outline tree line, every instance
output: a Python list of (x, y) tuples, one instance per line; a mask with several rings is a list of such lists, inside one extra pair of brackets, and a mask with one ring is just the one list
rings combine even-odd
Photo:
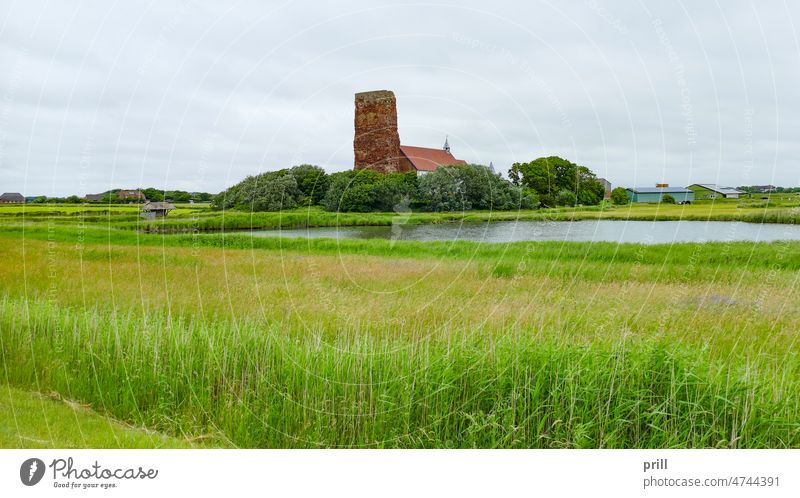
[[(209, 202), (213, 199), (214, 195), (206, 192), (190, 192), (178, 190), (171, 190), (167, 191), (154, 188), (137, 189), (142, 192), (146, 200), (156, 202), (167, 200), (178, 203), (199, 202)], [(51, 204), (55, 203), (62, 204), (81, 204), (86, 202), (104, 204), (121, 204), (133, 202), (138, 202), (133, 199), (127, 198), (119, 198), (116, 194), (123, 189), (115, 189), (103, 193), (102, 197), (98, 200), (89, 201), (76, 195), (64, 197), (54, 197), (40, 196), (30, 200), (30, 203), (37, 204)]]
[(250, 176), (216, 196), (211, 203), (215, 209), (237, 209), (255, 211), (275, 211), (305, 206), (318, 205), (328, 211), (351, 212), (380, 212), (406, 210), (437, 211), (534, 209), (541, 207), (596, 205), (603, 201), (605, 190), (591, 169), (554, 156), (535, 160), (528, 163), (514, 163), (509, 172), (510, 182), (486, 166), (478, 164), (460, 164), (440, 167), (419, 177), (416, 172), (385, 174), (369, 170), (353, 170), (328, 174), (319, 166), (305, 165)]

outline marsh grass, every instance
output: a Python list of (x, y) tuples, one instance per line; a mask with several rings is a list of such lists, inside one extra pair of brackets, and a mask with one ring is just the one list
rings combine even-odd
[[(404, 224), (419, 224), (524, 220), (537, 221), (571, 221), (600, 219), (615, 220), (672, 221), (740, 221), (758, 223), (780, 223), (795, 224), (800, 223), (800, 210), (787, 203), (755, 205), (741, 204), (734, 202), (702, 202), (690, 205), (670, 205), (588, 206), (534, 210), (504, 211), (422, 212), (403, 215)], [(313, 227), (352, 226), (380, 226), (391, 225), (398, 213), (343, 213), (327, 212), (317, 207), (310, 207), (277, 212), (205, 211), (200, 210), (177, 212), (165, 220), (115, 223), (115, 227), (153, 232), (220, 231), (285, 229)]]
[(412, 341), (343, 331), (331, 342), (320, 341), (313, 332), (290, 334), (279, 325), (247, 320), (232, 322), (181, 321), (162, 316), (66, 309), (43, 303), (4, 298), (0, 303), (4, 368), (12, 383), (66, 393), (118, 418), (176, 435), (220, 433), (240, 447), (536, 447), (559, 448), (605, 447), (796, 447), (800, 442), (797, 376), (798, 360), (792, 353), (780, 358), (741, 356), (724, 363), (710, 360), (706, 351), (655, 338), (623, 341), (599, 340), (584, 344), (566, 340), (541, 340), (525, 332), (494, 336), (459, 330), (448, 330)]
[(95, 413), (87, 406), (64, 398), (56, 393), (44, 394), (19, 390), (3, 384), (0, 388), (0, 448), (195, 448), (202, 445), (218, 447), (226, 445), (224, 440), (211, 440), (207, 438), (191, 440), (168, 437), (150, 430), (134, 427)]
[(212, 440), (243, 447), (478, 447), (483, 448), (686, 447), (780, 448), (800, 446), (800, 362), (798, 358), (800, 242), (645, 245), (629, 244), (537, 242), (503, 243), (258, 238), (240, 234), (154, 234), (116, 227), (127, 222), (112, 218), (83, 225), (34, 221), (0, 225), (0, 358), (7, 381), (23, 389), (60, 394), (119, 420), (187, 439)]
[(658, 272), (665, 276), (682, 272), (689, 263), (704, 267), (713, 266), (741, 271), (769, 267), (778, 270), (800, 270), (800, 241), (779, 241), (767, 243), (735, 242), (684, 243), (647, 245), (604, 242), (590, 242), (533, 241), (506, 243), (490, 243), (466, 241), (409, 241), (309, 238), (256, 237), (239, 233), (213, 234), (148, 234), (95, 225), (80, 228), (68, 225), (49, 227), (39, 224), (26, 225), (0, 225), (0, 242), (16, 240), (60, 242), (71, 244), (155, 247), (216, 248), (236, 250), (253, 250), (322, 255), (354, 254), (368, 256), (484, 261), (488, 264), (514, 264), (516, 269), (507, 271), (515, 274), (524, 273), (534, 267), (517, 264), (523, 261), (605, 263), (659, 266)]

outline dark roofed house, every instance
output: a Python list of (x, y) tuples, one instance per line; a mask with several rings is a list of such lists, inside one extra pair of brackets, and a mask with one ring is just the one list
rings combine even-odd
[(146, 200), (144, 193), (140, 190), (119, 190), (116, 194), (117, 199), (122, 200), (132, 200), (141, 201)]
[(3, 193), (0, 197), (0, 204), (24, 204), (26, 199), (19, 193)]
[(148, 202), (141, 206), (140, 210), (142, 218), (150, 219), (163, 218), (167, 216), (169, 211), (170, 211), (176, 208), (172, 203), (166, 202)]
[(84, 198), (86, 201), (91, 202), (95, 202), (102, 201), (106, 193), (101, 193), (97, 194), (86, 194)]

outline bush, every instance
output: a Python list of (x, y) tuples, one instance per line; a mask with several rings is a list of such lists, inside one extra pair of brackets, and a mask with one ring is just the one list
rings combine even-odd
[(299, 187), (297, 181), (290, 171), (286, 169), (248, 177), (238, 184), (231, 187), (214, 198), (211, 206), (217, 209), (245, 209), (253, 211), (275, 211), (297, 207), (303, 198), (303, 193)]
[(309, 205), (315, 205), (320, 203), (327, 193), (330, 181), (329, 177), (321, 167), (312, 165), (305, 164), (293, 167), (288, 171), (295, 179), (298, 187), (304, 197), (301, 201), (302, 204)]
[(514, 188), (515, 192), (519, 195), (519, 201), (518, 203), (519, 209), (534, 209), (538, 208), (541, 204), (537, 193), (533, 190), (528, 188)]
[[(514, 163), (509, 171), (509, 175), (514, 185), (527, 187), (533, 189), (539, 196), (543, 205), (550, 207), (557, 205), (574, 205), (578, 203), (585, 205), (597, 205), (603, 200), (605, 193), (605, 188), (597, 179), (596, 175), (589, 168), (575, 164), (568, 160), (555, 156), (539, 158), (528, 163)], [(561, 195), (562, 191), (570, 191), (576, 198), (575, 202), (568, 204), (562, 204), (572, 199)]]
[(336, 212), (356, 212), (393, 211), (398, 204), (406, 204), (417, 195), (417, 183), (416, 172), (406, 173), (384, 174), (369, 170), (339, 172), (330, 176), (330, 186), (322, 201), (322, 205), (326, 210)]
[(662, 196), (661, 202), (667, 204), (676, 204), (676, 201), (674, 197), (669, 194), (666, 194)]
[(444, 166), (418, 179), (416, 172), (385, 174), (370, 170), (346, 171), (327, 175), (321, 168), (311, 165), (302, 165), (249, 177), (218, 195), (211, 201), (214, 209), (238, 209), (254, 211), (275, 211), (304, 205), (321, 204), (325, 210), (333, 212), (390, 212), (411, 205), (419, 209), (430, 211), (535, 209), (540, 206), (540, 198), (536, 191), (525, 186), (517, 187), (485, 166), (472, 164)]
[(425, 175), (419, 180), (419, 203), (422, 209), (429, 211), (448, 211), (467, 210), (472, 208), (471, 202), (467, 199), (465, 190), (460, 180), (446, 168), (440, 168)]
[(629, 197), (625, 188), (621, 187), (617, 187), (612, 190), (611, 195), (611, 200), (613, 204), (618, 205), (624, 205), (630, 203)]
[(561, 190), (558, 194), (556, 198), (556, 205), (561, 206), (565, 206), (574, 207), (577, 203), (577, 197), (572, 191), (568, 190)]
[(475, 164), (443, 166), (419, 179), (419, 194), (418, 203), (422, 209), (430, 211), (450, 211), (475, 209), (492, 210), (530, 209), (539, 206), (539, 198), (532, 189), (516, 187), (485, 166)]
[(297, 207), (302, 193), (298, 187), (297, 182), (292, 175), (283, 175), (275, 178), (258, 186), (255, 190), (255, 194), (252, 200), (252, 211), (278, 211), (284, 209), (291, 209)]

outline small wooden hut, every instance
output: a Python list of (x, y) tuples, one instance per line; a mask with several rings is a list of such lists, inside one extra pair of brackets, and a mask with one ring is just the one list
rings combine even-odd
[(140, 207), (141, 216), (146, 219), (165, 218), (171, 210), (175, 209), (175, 207), (172, 203), (166, 202), (148, 202)]

